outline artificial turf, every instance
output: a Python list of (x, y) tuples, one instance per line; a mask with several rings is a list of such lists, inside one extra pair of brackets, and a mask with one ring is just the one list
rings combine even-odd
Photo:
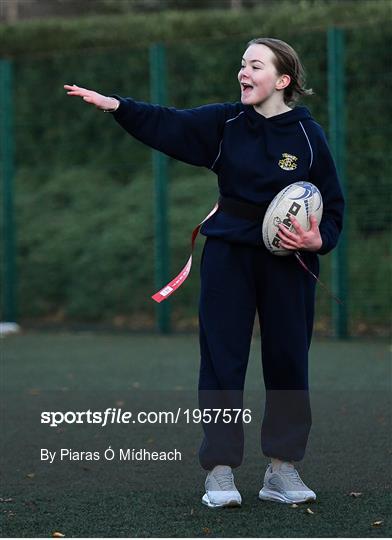
[[(236, 483), (244, 499), (241, 509), (210, 510), (200, 504), (205, 474), (199, 467), (197, 455), (201, 434), (201, 424), (188, 424), (183, 420), (177, 424), (111, 425), (107, 426), (64, 424), (56, 428), (40, 424), (41, 411), (101, 411), (108, 407), (120, 408), (124, 411), (165, 411), (197, 408), (198, 344), (196, 335), (166, 337), (150, 335), (117, 335), (86, 333), (25, 333), (2, 340), (1, 371), (2, 376), (0, 517), (2, 537), (49, 537), (56, 531), (70, 537), (385, 537), (391, 536), (390, 520), (391, 450), (389, 346), (384, 342), (351, 342), (315, 341), (311, 348), (310, 372), (313, 425), (305, 460), (299, 466), (302, 477), (318, 494), (317, 502), (296, 507), (257, 501), (267, 460), (260, 452), (259, 429), (264, 397), (258, 339), (253, 340), (246, 385), (245, 404), (252, 412), (252, 422), (245, 426), (246, 441), (243, 465), (236, 472)], [(120, 461), (117, 456), (120, 449), (180, 450), (183, 458), (177, 462)], [(40, 460), (40, 448), (99, 451), (101, 459), (97, 461), (55, 460), (53, 464)], [(115, 459), (106, 462), (101, 456), (109, 446), (117, 452)]]

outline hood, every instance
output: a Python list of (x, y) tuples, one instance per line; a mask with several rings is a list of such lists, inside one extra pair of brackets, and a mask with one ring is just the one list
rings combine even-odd
[(299, 127), (299, 122), (305, 120), (312, 118), (310, 112), (306, 107), (298, 106), (287, 112), (267, 118), (255, 110), (253, 106), (245, 105), (244, 109), (248, 122), (249, 128), (256, 133), (263, 133), (262, 142), (266, 155), (274, 156), (276, 141), (281, 137), (282, 131), (292, 130), (296, 131)]
[(282, 126), (291, 124), (303, 120), (312, 118), (310, 112), (306, 107), (300, 106), (295, 107), (290, 111), (274, 116), (267, 118), (261, 114), (256, 111), (253, 106), (249, 105), (245, 105), (244, 110), (251, 124), (255, 126), (266, 123), (271, 124), (275, 126)]

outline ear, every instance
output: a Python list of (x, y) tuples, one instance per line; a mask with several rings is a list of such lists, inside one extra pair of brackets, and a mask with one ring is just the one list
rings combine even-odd
[(291, 82), (291, 78), (289, 75), (285, 74), (284, 74), (280, 76), (276, 83), (276, 89), (281, 90), (282, 90), (287, 87), (290, 83)]

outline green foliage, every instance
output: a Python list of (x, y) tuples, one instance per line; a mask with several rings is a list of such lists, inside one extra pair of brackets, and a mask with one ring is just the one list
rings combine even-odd
[[(156, 40), (167, 42), (168, 104), (181, 108), (222, 101), (238, 100), (237, 70), (246, 42), (257, 35), (274, 35), (286, 40), (299, 52), (308, 74), (308, 84), (316, 93), (304, 103), (328, 131), (326, 28), (333, 23), (346, 25), (347, 151), (346, 155), (351, 292), (356, 320), (382, 321), (387, 316), (389, 300), (382, 285), (386, 278), (390, 218), (388, 141), (390, 105), (386, 90), (390, 81), (388, 47), (391, 37), (387, 2), (318, 2), (300, 1), (269, 4), (263, 9), (242, 12), (222, 11), (170, 13), (22, 23), (0, 27), (1, 52), (14, 58), (14, 98), (17, 158), (16, 197), (18, 236), (19, 296), (20, 312), (23, 317), (52, 316), (77, 320), (112, 320), (115, 315), (153, 317), (155, 307), (149, 297), (154, 291), (153, 187), (150, 150), (121, 131), (110, 116), (96, 112), (79, 100), (65, 96), (63, 83), (75, 83), (108, 94), (131, 95), (136, 99), (150, 101), (148, 44)], [(179, 270), (188, 258), (190, 233), (197, 222), (205, 216), (213, 205), (217, 195), (216, 180), (212, 173), (171, 161), (170, 208), (171, 275)], [(197, 310), (198, 271), (197, 266), (173, 303), (174, 317), (178, 320), (194, 318)], [(323, 292), (319, 296), (319, 323), (330, 318), (330, 299)], [(330, 257), (324, 259), (323, 277), (328, 283)], [(357, 292), (372, 289), (372, 303)], [(376, 273), (369, 271), (375, 258), (381, 261)], [(366, 257), (361, 245), (367, 242)], [(203, 245), (199, 239), (197, 255)]]
[(299, 0), (284, 0), (277, 2), (269, 2), (258, 8), (247, 10), (172, 11), (145, 14), (135, 13), (66, 19), (33, 20), (0, 26), (1, 56), (9, 56), (32, 54), (39, 54), (73, 52), (85, 49), (107, 48), (144, 47), (155, 41), (163, 41), (167, 43), (211, 39), (219, 40), (227, 42), (236, 39), (246, 40), (254, 36), (272, 34), (283, 36), (289, 32), (302, 33), (311, 29), (322, 29), (335, 24), (353, 27), (360, 25), (374, 25), (390, 19), (391, 13), (390, 3), (380, 0), (361, 2), (354, 0), (325, 1)]
[(152, 268), (153, 244), (151, 193), (148, 198), (149, 182), (145, 177), (138, 177), (134, 182), (123, 185), (112, 182), (109, 174), (105, 171), (79, 167), (72, 167), (55, 172), (49, 180), (32, 190), (30, 185), (31, 177), (27, 168), (18, 174), (17, 221), (19, 236), (20, 302), (24, 316), (55, 314), (60, 317), (73, 317), (77, 319), (97, 319), (124, 313), (133, 313), (146, 307), (145, 299), (153, 288), (151, 273), (145, 268)]

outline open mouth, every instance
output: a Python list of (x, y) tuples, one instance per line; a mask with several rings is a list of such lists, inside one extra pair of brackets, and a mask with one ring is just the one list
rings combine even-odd
[(249, 93), (253, 88), (253, 86), (252, 85), (247, 83), (241, 82), (241, 89), (243, 93)]

